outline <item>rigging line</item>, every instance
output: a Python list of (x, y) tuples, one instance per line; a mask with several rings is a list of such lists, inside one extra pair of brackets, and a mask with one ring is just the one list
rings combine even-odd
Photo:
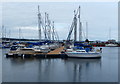
[(54, 31), (54, 36), (57, 41), (57, 37), (55, 32)]
[[(45, 25), (44, 21), (41, 17), (41, 21), (42, 25)], [(43, 29), (45, 30), (44, 26)]]
[(82, 28), (83, 32), (83, 35), (86, 40), (87, 38), (85, 34), (84, 28)]
[(57, 32), (56, 30), (56, 35), (59, 41), (59, 37)]
[(42, 26), (44, 34), (45, 37), (46, 34), (44, 33), (46, 33), (43, 23)]
[(55, 32), (56, 40), (59, 40), (59, 36), (58, 36), (57, 32)]
[(67, 39), (68, 40), (70, 40), (71, 35), (73, 30), (74, 24), (74, 20), (73, 18), (72, 24), (70, 28), (69, 33)]
[(68, 34), (67, 40), (70, 40), (73, 29), (74, 24), (73, 26), (72, 24), (70, 31), (69, 32), (69, 36)]
[(59, 40), (59, 36), (57, 32), (53, 26), (54, 30), (53, 28), (54, 32), (53, 33), (54, 35), (56, 40)]
[(46, 32), (45, 31), (45, 25), (44, 21), (42, 17), (42, 14), (41, 17), (41, 25), (44, 33), (44, 37)]
[[(52, 29), (51, 25), (52, 27), (51, 22), (49, 18), (49, 17), (48, 15), (47, 19), (49, 30), (49, 35), (51, 39), (51, 33)], [(53, 32), (55, 36), (56, 35), (57, 36), (56, 39), (56, 41), (58, 37), (58, 41), (59, 40), (59, 36), (58, 36), (57, 31), (55, 35), (55, 28), (53, 28)], [(53, 39), (54, 39), (54, 38), (53, 37)]]
[(52, 38), (54, 42), (54, 21), (51, 23), (53, 23), (52, 26), (52, 31), (51, 29), (52, 33)]
[(51, 22), (49, 18), (49, 15), (47, 13), (47, 21), (49, 29), (48, 30), (48, 35), (50, 41), (51, 39)]
[(54, 39), (59, 40), (59, 37), (56, 30), (55, 31), (54, 22), (53, 20), (53, 39), (56, 40)]

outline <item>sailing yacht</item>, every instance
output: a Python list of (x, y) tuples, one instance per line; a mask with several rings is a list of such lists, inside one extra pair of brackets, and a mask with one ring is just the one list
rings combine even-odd
[(102, 48), (98, 49), (94, 49), (91, 45), (81, 44), (79, 44), (76, 48), (75, 46), (70, 48), (71, 49), (67, 49), (66, 48), (65, 53), (68, 57), (75, 58), (101, 58)]
[[(108, 42), (110, 43), (104, 45), (107, 47), (117, 47), (119, 45), (117, 44), (112, 42)], [(109, 30), (109, 39), (111, 39), (111, 27)]]
[[(72, 25), (70, 31), (68, 35), (67, 42), (71, 44), (70, 42), (70, 38), (73, 30), (74, 30), (74, 42), (72, 42), (72, 46), (69, 46), (66, 42), (66, 46), (67, 46), (64, 52), (68, 57), (73, 58), (101, 58), (101, 56), (102, 48), (98, 49), (92, 49), (94, 48), (90, 45), (89, 44), (88, 40), (89, 41), (88, 39), (83, 43), (80, 43), (81, 40), (82, 42), (82, 30), (81, 26), (82, 28), (82, 23), (80, 21), (80, 5), (77, 11), (79, 12), (75, 12), (75, 13)], [(78, 19), (79, 22), (79, 42), (77, 42), (77, 19), (76, 15), (77, 17), (77, 13), (79, 17), (78, 16), (79, 20)], [(87, 28), (87, 24), (86, 22), (86, 26)], [(86, 34), (87, 38), (89, 37), (87, 36)]]

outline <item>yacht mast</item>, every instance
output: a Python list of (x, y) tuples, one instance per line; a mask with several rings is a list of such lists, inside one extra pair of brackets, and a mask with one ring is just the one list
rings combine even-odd
[(109, 28), (109, 40), (111, 40), (111, 28)]
[(45, 11), (45, 40), (47, 40), (47, 20), (46, 22), (47, 18), (47, 13)]
[(39, 36), (39, 43), (41, 40), (41, 15), (39, 7), (39, 4), (38, 6), (38, 24)]
[(21, 36), (21, 29), (19, 27), (19, 42), (20, 44)]
[(10, 29), (9, 31), (9, 38), (8, 36), (9, 40), (10, 42), (11, 33)]
[(53, 22), (52, 31), (53, 29), (52, 34), (52, 39), (54, 42), (54, 31), (55, 33), (54, 28), (54, 20)]
[(86, 22), (86, 39), (88, 39), (88, 22)]
[(82, 24), (80, 20), (81, 19), (80, 16), (80, 5), (79, 8), (79, 16), (78, 14), (79, 22), (79, 41), (82, 41)]
[(4, 38), (4, 25), (2, 25), (2, 38)]
[[(76, 13), (74, 16), (74, 42), (77, 41), (77, 20)], [(75, 9), (74, 12), (75, 13)]]

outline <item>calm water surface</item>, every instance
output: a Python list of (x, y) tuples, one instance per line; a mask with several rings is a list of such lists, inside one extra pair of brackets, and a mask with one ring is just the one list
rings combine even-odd
[(6, 58), (5, 53), (9, 51), (7, 49), (1, 50), (0, 51), (1, 53), (2, 51), (2, 81), (5, 82), (117, 82), (118, 80), (118, 48), (116, 47), (105, 47), (107, 48), (103, 48), (102, 58), (100, 59), (77, 59), (73, 58), (65, 59), (58, 58), (50, 59), (32, 58), (24, 58), (26, 59), (18, 58)]

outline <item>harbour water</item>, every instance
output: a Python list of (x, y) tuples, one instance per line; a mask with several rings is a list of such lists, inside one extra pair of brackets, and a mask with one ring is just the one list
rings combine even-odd
[(7, 49), (0, 50), (0, 54), (2, 51), (2, 82), (118, 82), (118, 47), (104, 47), (103, 49), (102, 58), (100, 59), (85, 59), (67, 58), (69, 59), (53, 58), (46, 59), (40, 58), (24, 58), (26, 59), (20, 58), (6, 58), (5, 53), (9, 52), (8, 51)]

